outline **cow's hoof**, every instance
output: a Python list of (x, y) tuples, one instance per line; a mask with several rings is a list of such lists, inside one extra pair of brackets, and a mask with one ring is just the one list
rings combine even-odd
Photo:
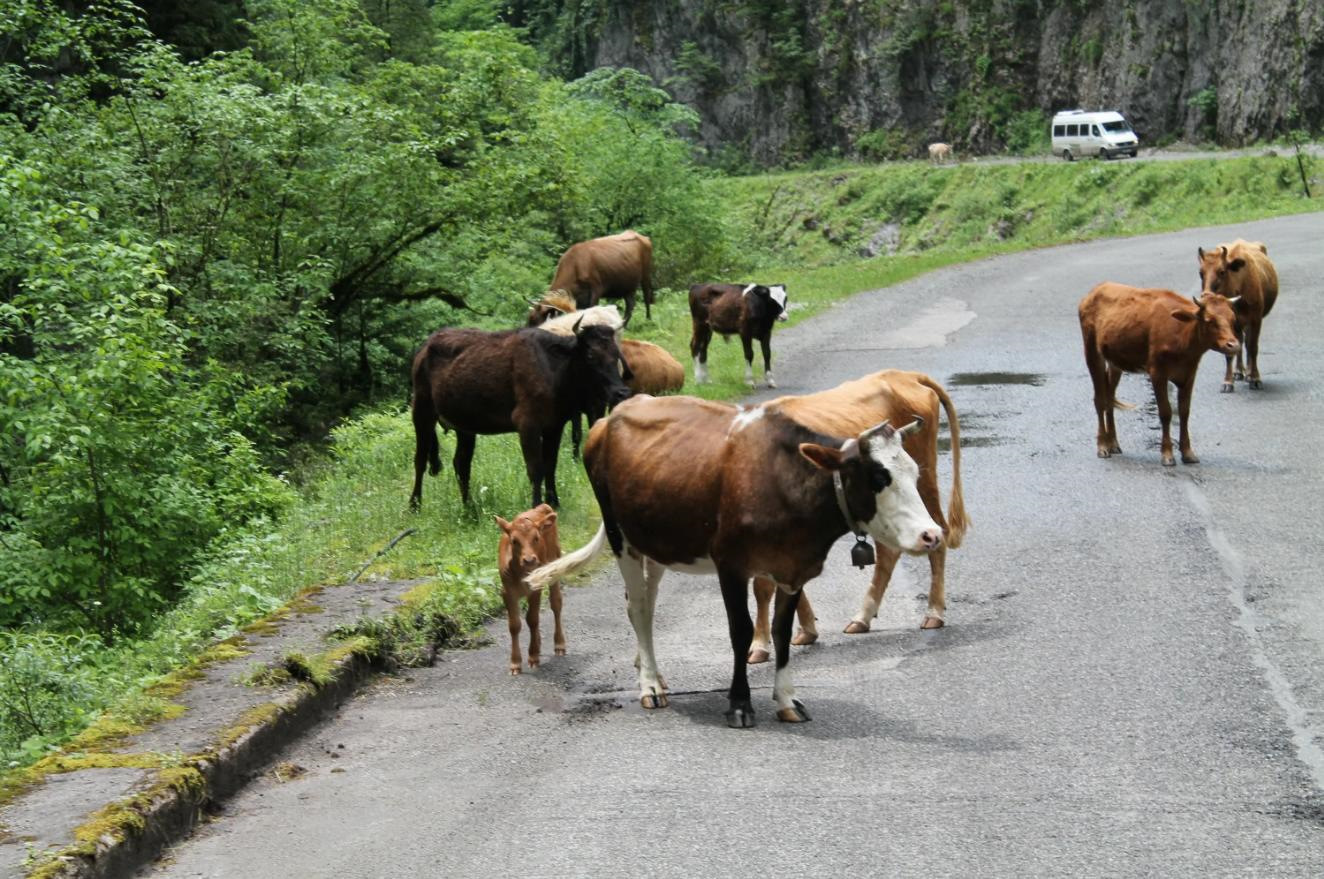
[(1261, 379), (1252, 379), (1249, 383), (1249, 388), (1257, 390), (1261, 390), (1263, 387)]
[(755, 381), (751, 380), (747, 380), (745, 383), (748, 388), (752, 389), (756, 387)]
[(515, 676), (522, 674), (522, 668), (518, 665), (514, 665), (512, 664), (509, 671), (510, 675)]
[(740, 706), (732, 706), (725, 715), (729, 727), (736, 729), (743, 729), (754, 728), (756, 724), (755, 713), (751, 705), (747, 703)]
[(559, 647), (554, 650), (555, 655), (562, 656), (566, 655), (566, 647)]
[(924, 630), (944, 628), (945, 624), (944, 620), (939, 617), (931, 615), (926, 615), (921, 623), (921, 629)]
[(1200, 463), (1200, 459), (1193, 453), (1182, 453), (1182, 462), (1185, 464), (1196, 464)]
[(793, 704), (792, 707), (780, 708), (777, 715), (779, 721), (787, 723), (801, 723), (810, 721), (811, 717), (802, 703), (798, 700), (792, 700)]
[(770, 658), (770, 654), (768, 650), (763, 648), (754, 648), (749, 651), (747, 659), (747, 664), (759, 664), (768, 662)]
[(1112, 453), (1109, 449), (1100, 447), (1097, 451), (1097, 456), (1102, 459), (1106, 459), (1110, 457)]
[(1235, 385), (1234, 382), (1224, 382), (1221, 387), (1221, 393), (1234, 393), (1235, 389)]
[(852, 619), (843, 630), (845, 634), (861, 634), (866, 633), (870, 630), (868, 623), (862, 623)]
[(530, 670), (538, 668), (540, 664), (540, 659), (536, 657), (531, 656), (528, 661), (528, 666)]
[(641, 695), (641, 706), (646, 709), (653, 709), (664, 708), (668, 706), (668, 699), (665, 693), (650, 693)]
[(1247, 377), (1245, 373), (1240, 371), (1234, 372), (1234, 379), (1236, 380), (1245, 381)]
[(819, 635), (815, 632), (811, 633), (807, 632), (802, 628), (799, 628), (793, 637), (791, 643), (797, 646), (806, 646), (815, 643)]
[(770, 389), (776, 389), (777, 385), (775, 381), (769, 378), (766, 383), (766, 387)]

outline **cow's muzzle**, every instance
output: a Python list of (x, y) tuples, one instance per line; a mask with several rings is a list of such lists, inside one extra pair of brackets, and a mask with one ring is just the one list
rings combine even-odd
[(1225, 344), (1222, 349), (1223, 353), (1229, 356), (1236, 355), (1240, 350), (1240, 344), (1236, 341), (1232, 341)]

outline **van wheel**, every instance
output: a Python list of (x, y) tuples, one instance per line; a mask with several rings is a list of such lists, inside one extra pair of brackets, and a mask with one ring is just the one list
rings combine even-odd
[(1074, 160), (1073, 156), (1070, 149), (1064, 149), (1062, 156), (1065, 161), (1070, 162)]

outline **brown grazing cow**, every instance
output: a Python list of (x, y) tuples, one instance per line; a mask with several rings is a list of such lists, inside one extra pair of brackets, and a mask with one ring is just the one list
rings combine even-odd
[(456, 431), (457, 443), (453, 461), (463, 501), (469, 503), (470, 468), (477, 434), (518, 433), (535, 506), (541, 503), (544, 483), (549, 504), (559, 505), (554, 480), (561, 433), (571, 415), (597, 405), (615, 405), (631, 394), (623, 382), (621, 357), (612, 326), (577, 327), (570, 337), (534, 329), (489, 332), (461, 327), (435, 331), (415, 356), (412, 371), (413, 388), (412, 414), (416, 437), (415, 478), (410, 507), (420, 506), (424, 468), (436, 476), (441, 470), (436, 423)]
[[(960, 424), (954, 405), (942, 386), (923, 373), (886, 369), (818, 393), (777, 398), (765, 404), (809, 428), (831, 435), (850, 435), (885, 420), (895, 424), (922, 423), (921, 427), (904, 438), (904, 448), (919, 467), (917, 489), (928, 513), (944, 529), (944, 544), (928, 553), (931, 574), (927, 610), (920, 627), (926, 629), (943, 627), (945, 610), (945, 562), (947, 550), (959, 548), (970, 523), (964, 506), (960, 468)], [(879, 545), (872, 581), (859, 610), (843, 630), (848, 634), (866, 633), (877, 614), (900, 553)], [(767, 662), (771, 645), (769, 608), (775, 589), (770, 580), (758, 576), (754, 581), (757, 612), (749, 663)], [(940, 410), (946, 410), (951, 440), (952, 481), (946, 518), (941, 505), (937, 464)], [(797, 612), (801, 627), (791, 642), (797, 645), (812, 644), (819, 636), (807, 595), (801, 597)]]
[(1235, 331), (1234, 301), (1212, 292), (1190, 300), (1169, 290), (1138, 288), (1112, 282), (1099, 283), (1082, 300), (1078, 309), (1086, 362), (1094, 385), (1094, 405), (1098, 418), (1097, 455), (1103, 459), (1120, 452), (1114, 420), (1114, 407), (1132, 408), (1116, 401), (1115, 393), (1122, 371), (1148, 373), (1157, 401), (1162, 431), (1161, 455), (1164, 466), (1175, 466), (1170, 433), (1171, 408), (1166, 383), (1177, 385), (1180, 422), (1180, 450), (1184, 464), (1200, 462), (1191, 447), (1188, 424), (1191, 396), (1200, 359), (1208, 349), (1233, 356), (1239, 349)]
[(674, 392), (682, 388), (684, 381), (683, 365), (662, 347), (645, 341), (624, 338), (620, 343), (623, 358), (632, 375), (625, 383), (634, 393), (656, 395)]
[(652, 285), (652, 246), (650, 238), (628, 229), (621, 233), (577, 243), (568, 248), (559, 261), (549, 289), (569, 292), (581, 309), (595, 305), (603, 298), (622, 298), (625, 302), (624, 320), (627, 324), (632, 315), (636, 290), (642, 288), (647, 318), (651, 319)]
[(1258, 348), (1262, 322), (1274, 306), (1278, 292), (1278, 276), (1264, 244), (1238, 239), (1207, 252), (1198, 248), (1199, 271), (1203, 291), (1221, 294), (1231, 299), (1236, 298), (1237, 335), (1245, 351), (1245, 365), (1240, 349), (1234, 357), (1227, 356), (1222, 392), (1231, 393), (1234, 389), (1234, 379), (1246, 380), (1249, 365), (1249, 388), (1255, 389), (1263, 388), (1258, 367)]
[(786, 320), (787, 293), (784, 285), (736, 284), (709, 283), (693, 285), (688, 293), (692, 320), (692, 336), (690, 347), (694, 363), (695, 382), (701, 384), (709, 381), (706, 366), (708, 348), (714, 331), (726, 337), (739, 333), (742, 342), (746, 364), (745, 383), (753, 388), (753, 340), (758, 339), (762, 348), (767, 388), (777, 387), (770, 366), (770, 336), (775, 321)]
[(590, 544), (528, 575), (533, 587), (583, 568), (609, 542), (626, 585), (628, 616), (636, 632), (640, 700), (645, 709), (667, 706), (667, 687), (654, 656), (652, 619), (659, 581), (666, 568), (717, 574), (726, 610), (734, 665), (726, 720), (735, 729), (755, 725), (745, 664), (754, 628), (748, 612), (748, 585), (752, 576), (767, 576), (779, 586), (773, 628), (777, 659), (774, 696), (780, 720), (796, 723), (810, 719), (794, 688), (788, 667), (791, 627), (803, 585), (821, 572), (828, 551), (840, 536), (850, 531), (868, 535), (894, 551), (931, 551), (941, 545), (942, 530), (927, 512), (917, 490), (918, 469), (901, 444), (913, 424), (898, 430), (885, 423), (848, 438), (824, 436), (768, 405), (747, 409), (685, 396), (637, 397), (624, 402), (591, 430), (583, 458), (604, 522)]
[[(498, 549), (498, 563), (511, 641), (510, 674), (517, 675), (522, 672), (522, 659), (519, 641), (520, 629), (520, 600), (527, 600), (527, 622), (529, 630), (528, 665), (530, 669), (539, 667), (541, 643), (539, 621), (541, 589), (532, 589), (524, 579), (531, 571), (560, 557), (561, 553), (556, 523), (557, 515), (548, 504), (543, 504), (508, 521), (498, 516), (493, 516), (502, 532)], [(552, 580), (549, 587), (549, 601), (554, 617), (554, 650), (556, 655), (565, 655), (566, 641), (562, 625), (562, 593), (560, 580)]]

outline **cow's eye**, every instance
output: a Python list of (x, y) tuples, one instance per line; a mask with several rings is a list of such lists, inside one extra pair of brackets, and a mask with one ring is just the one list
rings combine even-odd
[(870, 468), (869, 474), (871, 490), (876, 494), (880, 493), (890, 484), (891, 480), (890, 474), (885, 468), (878, 466)]

